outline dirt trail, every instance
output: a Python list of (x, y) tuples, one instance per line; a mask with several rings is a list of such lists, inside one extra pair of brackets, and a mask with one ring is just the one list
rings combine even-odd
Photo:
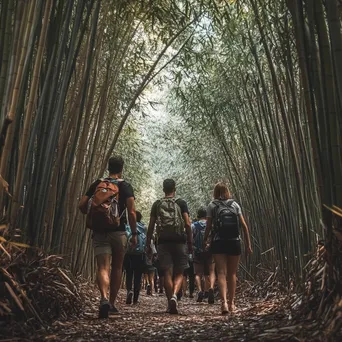
[(125, 293), (121, 291), (117, 306), (121, 313), (106, 320), (97, 320), (97, 299), (94, 298), (93, 305), (88, 308), (81, 319), (69, 322), (55, 322), (51, 328), (48, 336), (41, 337), (45, 340), (70, 341), (126, 341), (225, 341), (304, 341), (305, 332), (298, 326), (286, 327), (286, 324), (290, 324), (288, 318), (289, 314), (283, 308), (283, 297), (274, 297), (268, 300), (244, 298), (242, 294), (237, 294), (237, 312), (228, 316), (220, 316), (220, 304), (209, 305), (205, 303), (196, 303), (196, 299), (183, 298), (179, 303), (180, 315), (170, 315), (166, 313), (166, 300), (164, 296), (157, 295), (152, 297), (142, 294), (139, 305), (135, 306), (124, 305)]

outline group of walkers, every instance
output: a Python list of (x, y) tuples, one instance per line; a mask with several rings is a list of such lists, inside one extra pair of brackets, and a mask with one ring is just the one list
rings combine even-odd
[(145, 272), (147, 283), (147, 293), (151, 295), (154, 289), (155, 269), (158, 270), (160, 293), (164, 288), (167, 299), (167, 313), (177, 314), (180, 294), (186, 290), (183, 286), (185, 276), (189, 276), (189, 291), (192, 298), (194, 290), (194, 274), (198, 292), (196, 301), (201, 302), (207, 296), (209, 305), (215, 303), (214, 287), (217, 280), (221, 303), (221, 314), (227, 314), (235, 310), (234, 302), (236, 285), (236, 275), (241, 253), (241, 243), (240, 234), (242, 229), (247, 254), (252, 253), (249, 231), (239, 205), (230, 196), (227, 186), (223, 183), (215, 184), (213, 200), (206, 208), (200, 208), (197, 213), (197, 218), (191, 223), (187, 202), (177, 197), (175, 180), (167, 179), (163, 182), (164, 197), (156, 201), (152, 206), (147, 233), (140, 213), (135, 211), (135, 200), (132, 186), (122, 178), (124, 162), (120, 155), (109, 159), (108, 166), (109, 176), (94, 182), (80, 201), (79, 208), (86, 216), (87, 227), (93, 230), (93, 243), (97, 266), (97, 282), (101, 296), (99, 311), (99, 318), (107, 318), (109, 314), (118, 312), (115, 303), (121, 283), (123, 269), (125, 269), (127, 294), (126, 304), (137, 304), (141, 288), (142, 276)]

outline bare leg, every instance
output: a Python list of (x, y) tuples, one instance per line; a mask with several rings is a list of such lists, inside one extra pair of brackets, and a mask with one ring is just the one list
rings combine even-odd
[(204, 279), (204, 286), (206, 293), (210, 288), (210, 284), (208, 276), (205, 276)]
[(123, 262), (125, 254), (125, 252), (118, 252), (114, 254), (113, 250), (112, 265), (111, 275), (110, 288), (110, 303), (114, 306), (117, 295), (120, 288), (121, 283), (122, 271)]
[(151, 290), (151, 295), (153, 294), (154, 286), (154, 272), (149, 272), (148, 275), (149, 283)]
[[(96, 256), (97, 264), (97, 283), (101, 294), (101, 298), (103, 298), (107, 299), (108, 297), (108, 292), (110, 284), (109, 274), (110, 270), (110, 265), (111, 255), (109, 254), (102, 254)], [(121, 282), (121, 276), (120, 278), (120, 284)]]
[(182, 287), (183, 292), (183, 296), (187, 295), (186, 294), (187, 286), (187, 277), (185, 276), (183, 276)]
[(196, 274), (195, 278), (197, 287), (199, 292), (203, 291), (202, 290), (202, 286), (201, 281), (202, 274)]
[(227, 256), (224, 254), (214, 254), (215, 263), (218, 276), (218, 281), (219, 291), (221, 298), (222, 302), (225, 303), (227, 302), (227, 280), (226, 282), (227, 274)]
[(172, 269), (168, 269), (170, 270), (166, 270), (164, 276), (164, 284), (166, 295), (168, 300), (170, 300), (173, 294), (173, 288), (172, 273)]
[(183, 280), (183, 274), (181, 273), (177, 273), (179, 274), (175, 274), (173, 282), (173, 293), (176, 297), (177, 295), (177, 294), (180, 290), (182, 286)]
[(235, 309), (234, 301), (236, 288), (236, 275), (239, 263), (240, 257), (241, 256), (227, 256), (227, 273), (228, 293), (228, 303), (229, 311), (234, 311)]
[(215, 274), (215, 265), (213, 262), (209, 267), (209, 275), (208, 280), (209, 278), (209, 284), (210, 288), (214, 289), (216, 277)]

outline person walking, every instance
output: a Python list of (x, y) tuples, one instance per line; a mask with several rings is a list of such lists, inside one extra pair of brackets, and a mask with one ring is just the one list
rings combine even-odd
[(157, 225), (157, 252), (161, 268), (164, 272), (164, 285), (166, 294), (168, 301), (168, 307), (167, 311), (171, 314), (178, 314), (177, 293), (181, 290), (183, 279), (183, 272), (188, 266), (188, 253), (193, 253), (191, 225), (189, 217), (189, 213), (187, 204), (184, 200), (175, 198), (176, 188), (175, 180), (167, 179), (163, 183), (163, 189), (165, 196), (161, 199), (156, 201), (153, 205), (151, 210), (149, 226), (147, 236), (147, 247), (149, 248), (155, 227)]
[[(216, 183), (214, 190), (214, 199), (209, 205), (207, 209), (207, 225), (204, 237), (204, 245), (206, 248), (209, 234), (210, 232), (212, 236), (212, 240), (210, 249), (214, 257), (218, 278), (218, 282), (221, 299), (221, 308), (222, 314), (227, 314), (229, 311), (232, 312), (236, 309), (234, 302), (236, 287), (236, 275), (241, 254), (240, 225), (242, 225), (246, 249), (246, 254), (251, 254), (252, 252), (249, 230), (242, 214), (241, 208), (237, 202), (230, 198), (230, 194), (228, 188), (225, 183)], [(228, 286), (228, 303), (227, 300), (227, 284)]]
[(149, 254), (146, 254), (145, 274), (147, 275), (147, 289), (146, 294), (150, 296), (154, 295), (153, 294), (153, 291), (155, 291), (155, 285), (154, 283), (155, 279), (155, 275), (156, 269), (154, 265), (155, 260), (157, 253), (155, 245), (153, 240), (151, 240), (149, 248)]
[(109, 159), (108, 164), (109, 177), (105, 178), (99, 179), (92, 183), (86, 193), (81, 199), (79, 203), (79, 208), (83, 214), (87, 214), (87, 225), (93, 232), (92, 236), (94, 251), (97, 263), (97, 282), (101, 297), (99, 309), (99, 318), (107, 318), (109, 313), (117, 313), (118, 311), (115, 306), (116, 299), (121, 283), (123, 263), (128, 241), (126, 233), (125, 226), (128, 220), (132, 232), (131, 243), (133, 249), (137, 243), (136, 216), (134, 195), (132, 186), (122, 178), (124, 159), (120, 156), (114, 156)]
[[(127, 305), (131, 305), (133, 300), (133, 305), (137, 305), (139, 297), (141, 288), (142, 275), (146, 266), (145, 248), (146, 244), (146, 234), (147, 230), (145, 225), (142, 221), (142, 216), (140, 212), (136, 210), (137, 226), (137, 244), (134, 249), (130, 248), (127, 252), (125, 256), (124, 262), (124, 266), (126, 273), (126, 288), (127, 292), (126, 303)], [(131, 230), (128, 225), (126, 228), (129, 238), (131, 235)]]
[[(214, 292), (214, 287), (216, 278), (215, 275), (215, 265), (212, 254), (205, 245), (204, 249), (204, 237), (207, 224), (207, 212), (205, 208), (200, 208), (197, 213), (197, 220), (193, 222), (192, 227), (194, 246), (194, 270), (196, 277), (196, 284), (198, 289), (197, 302), (202, 302), (205, 297), (205, 292), (208, 292), (207, 298), (209, 304), (214, 304), (215, 299)], [(209, 282), (209, 288), (206, 288), (207, 282)]]

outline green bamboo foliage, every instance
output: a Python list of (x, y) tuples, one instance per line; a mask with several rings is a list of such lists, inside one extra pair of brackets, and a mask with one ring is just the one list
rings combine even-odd
[[(318, 239), (326, 238), (328, 251), (336, 250), (336, 230), (341, 228), (325, 205), (342, 207), (341, 114), (342, 104), (341, 21), (338, 0), (285, 0), (273, 2), (261, 0), (219, 1), (141, 1), (137, 2), (84, 0), (16, 0), (0, 2), (0, 89), (2, 130), (0, 140), (0, 175), (9, 182), (10, 195), (0, 187), (1, 217), (9, 222), (11, 236), (20, 235), (29, 242), (66, 257), (66, 261), (75, 273), (92, 274), (94, 267), (90, 233), (84, 227), (84, 217), (78, 213), (77, 202), (92, 181), (105, 173), (107, 159), (114, 152), (121, 152), (128, 156), (126, 177), (132, 182), (139, 195), (146, 183), (146, 166), (142, 160), (145, 152), (139, 130), (148, 102), (147, 94), (166, 86), (172, 89), (168, 108), (173, 119), (165, 132), (156, 132), (162, 142), (166, 138), (173, 143), (172, 151), (156, 146), (169, 158), (155, 157), (154, 164), (162, 163), (165, 174), (172, 168), (193, 211), (209, 201), (214, 183), (222, 179), (229, 183), (233, 195), (242, 205), (252, 231), (255, 254), (242, 266), (246, 275), (254, 277), (267, 268), (273, 269), (289, 281), (295, 279), (299, 283), (303, 276), (303, 268)], [(330, 267), (329, 288), (338, 285)]]
[[(171, 1), (155, 4), (120, 1), (71, 0), (29, 1), (17, 0), (0, 4), (0, 17), (5, 19), (0, 26), (0, 53), (1, 65), (0, 76), (1, 116), (3, 123), (2, 137), (1, 174), (9, 182), (10, 196), (1, 187), (0, 202), (3, 218), (9, 221), (11, 236), (20, 235), (29, 242), (42, 247), (49, 251), (66, 255), (66, 261), (74, 271), (92, 274), (94, 267), (90, 235), (84, 226), (84, 218), (78, 213), (77, 204), (89, 184), (104, 173), (107, 160), (113, 151), (122, 152), (135, 158), (140, 158), (141, 149), (135, 116), (144, 105), (139, 98), (152, 82), (158, 83), (159, 73), (176, 58), (197, 22), (198, 14), (187, 10), (185, 14)], [(144, 174), (144, 169), (140, 166), (140, 176), (128, 171), (128, 176), (137, 190)], [(126, 161), (137, 169), (136, 162)]]
[[(322, 203), (338, 203), (341, 165), (340, 132), (341, 123), (337, 115), (339, 106), (339, 68), (334, 61), (339, 52), (341, 33), (336, 0), (325, 5), (320, 1), (284, 1), (271, 3), (257, 0), (235, 2), (225, 6), (208, 7), (213, 18), (220, 17), (220, 22), (206, 35), (198, 34), (196, 53), (189, 48), (174, 74), (177, 85), (173, 90), (171, 105), (175, 114), (180, 113), (197, 137), (200, 130), (202, 138), (197, 140), (197, 144), (205, 142), (207, 151), (214, 144), (222, 151), (213, 158), (207, 155), (208, 161), (204, 166), (205, 179), (212, 173), (211, 184), (202, 193), (206, 197), (211, 186), (221, 178), (226, 178), (234, 195), (242, 202), (251, 227), (256, 251), (247, 270), (249, 274), (256, 275), (255, 265), (276, 269), (288, 279), (301, 279), (308, 255), (315, 247), (318, 239), (328, 236), (328, 241), (332, 238), (330, 214), (322, 209), (326, 231), (321, 226)], [(212, 163), (220, 166), (221, 174), (218, 178), (212, 170)], [(195, 157), (191, 169), (203, 166)]]

